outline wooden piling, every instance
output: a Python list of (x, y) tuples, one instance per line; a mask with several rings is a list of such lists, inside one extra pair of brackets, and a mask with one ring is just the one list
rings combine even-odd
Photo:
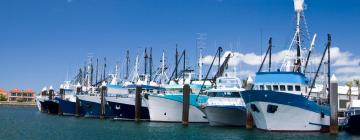
[[(41, 93), (41, 96), (47, 96), (47, 91), (46, 87), (44, 88), (43, 89)], [(48, 110), (45, 110), (44, 106), (41, 106), (41, 112), (44, 112)]]
[[(48, 94), (49, 98), (49, 101), (54, 99), (53, 98), (54, 91), (52, 87), (53, 86), (50, 86), (49, 91), (49, 96)], [(47, 110), (48, 113), (51, 114), (50, 107), (48, 107)]]
[(336, 75), (332, 75), (330, 82), (330, 108), (331, 112), (330, 121), (330, 133), (333, 134), (337, 134), (338, 132), (338, 85), (337, 80), (335, 76)]
[[(64, 88), (61, 86), (60, 87), (60, 94), (61, 100), (64, 100), (65, 92)], [(63, 114), (60, 103), (59, 102), (58, 109), (58, 115), (63, 115)]]
[(105, 84), (103, 83), (102, 87), (101, 88), (100, 100), (101, 100), (100, 115), (100, 119), (104, 119), (105, 117), (106, 112), (105, 110), (106, 104), (105, 95), (107, 91), (107, 88)]
[(190, 99), (190, 86), (187, 84), (186, 83), (183, 87), (183, 104), (182, 119), (182, 124), (184, 125), (188, 125), (189, 121), (189, 115)]
[[(249, 107), (247, 107), (246, 116), (246, 128), (248, 129), (252, 129), (254, 125), (254, 121), (252, 116), (251, 111)], [(246, 87), (244, 87), (248, 90), (251, 90), (253, 86), (253, 79), (249, 76), (246, 82)]]
[(49, 100), (53, 100), (54, 92), (53, 88), (51, 87), (53, 86), (50, 86), (49, 91), (49, 96), (48, 94)]
[(78, 96), (80, 95), (81, 91), (81, 86), (78, 85), (76, 89), (76, 99), (75, 112), (75, 116), (78, 117), (80, 116), (80, 102)]
[(142, 98), (141, 100), (142, 96), (141, 98), (142, 87), (138, 86), (136, 88), (135, 103), (135, 120), (136, 122), (140, 121), (141, 117), (141, 104), (142, 102), (141, 103)]

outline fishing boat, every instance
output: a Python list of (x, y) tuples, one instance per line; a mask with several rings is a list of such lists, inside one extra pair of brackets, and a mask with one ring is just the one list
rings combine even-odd
[[(111, 118), (115, 117), (114, 116), (110, 108), (110, 107), (105, 98), (102, 98), (101, 93), (100, 93), (96, 90), (96, 87), (91, 87), (89, 91), (88, 89), (87, 92), (85, 95), (79, 95), (77, 96), (79, 100), (80, 104), (80, 110), (84, 111), (83, 112), (83, 116), (86, 117), (93, 118), (100, 117), (101, 115), (101, 107), (102, 109), (101, 102), (105, 103), (104, 117)], [(106, 82), (104, 80), (102, 84), (99, 88), (101, 91), (101, 88), (105, 87), (107, 88), (108, 87)], [(120, 86), (113, 86), (108, 89), (110, 91), (116, 89), (110, 89), (113, 88), (123, 88)], [(106, 97), (109, 96), (106, 94), (110, 93), (109, 94), (110, 97), (111, 96), (111, 92), (105, 92), (103, 96)]]
[(111, 110), (115, 117), (115, 119), (118, 119), (131, 120), (135, 118), (135, 104), (136, 88), (139, 87), (142, 89), (141, 96), (144, 97), (141, 101), (141, 108), (140, 119), (145, 120), (149, 120), (150, 118), (147, 101), (146, 100), (147, 95), (156, 93), (157, 94), (164, 91), (161, 87), (157, 86), (147, 85), (142, 85), (130, 84), (132, 85), (127, 85), (122, 88), (123, 92), (117, 96), (110, 96), (106, 97), (106, 101), (107, 101), (109, 105)]
[[(182, 122), (183, 94), (183, 88), (184, 84), (189, 84), (192, 91), (190, 95), (189, 122), (208, 122), (205, 114), (200, 108), (200, 103), (205, 103), (208, 97), (205, 95), (200, 95), (193, 91), (200, 91), (202, 85), (196, 84), (191, 84), (191, 73), (184, 73), (184, 79), (181, 78), (178, 80), (180, 83), (170, 82), (170, 84), (162, 86), (166, 89), (164, 94), (156, 94), (148, 96), (148, 101), (150, 117), (150, 121), (171, 122)], [(185, 81), (181, 82), (180, 81)]]
[(348, 111), (346, 113), (345, 126), (345, 130), (350, 133), (355, 134), (360, 134), (360, 104), (360, 100), (352, 100), (348, 106)]
[[(254, 85), (252, 89), (241, 92), (243, 98), (249, 111), (253, 117), (257, 128), (262, 130), (271, 131), (321, 131), (329, 129), (330, 119), (330, 111), (329, 104), (323, 103), (322, 105), (309, 97), (313, 88), (326, 52), (327, 52), (328, 64), (330, 64), (330, 45), (331, 39), (329, 34), (328, 37), (328, 42), (315, 75), (312, 79), (305, 75), (307, 66), (316, 35), (315, 34), (309, 50), (307, 58), (303, 59), (302, 55), (304, 50), (303, 46), (300, 40), (301, 35), (300, 22), (303, 13), (304, 1), (302, 0), (294, 0), (295, 11), (297, 18), (297, 22), (295, 35), (288, 52), (295, 52), (297, 55), (287, 55), (280, 69), (272, 71), (271, 66), (271, 52), (272, 42), (270, 37), (269, 46), (265, 57), (263, 60), (259, 70), (256, 74)], [(269, 53), (269, 71), (261, 71), (265, 60)], [(330, 66), (328, 65), (328, 70), (327, 75), (329, 80), (327, 85), (330, 85)], [(305, 61), (305, 65), (301, 64)], [(292, 49), (296, 47), (295, 51)]]
[[(64, 83), (60, 88), (64, 90), (64, 93), (63, 98), (59, 97), (58, 97), (54, 99), (58, 101), (60, 108), (60, 112), (64, 115), (75, 115), (76, 113), (76, 96), (79, 95), (80, 95), (80, 91), (81, 87), (80, 83), (79, 83), (75, 86), (70, 83), (70, 81), (65, 81)], [(80, 114), (82, 114), (81, 112)]]
[(219, 77), (216, 82), (216, 87), (208, 90), (207, 89), (206, 93), (209, 97), (204, 107), (207, 118), (211, 126), (244, 126), (246, 121), (246, 106), (240, 94), (240, 92), (244, 90), (241, 86), (241, 82), (240, 82), (239, 78), (231, 76), (226, 76), (222, 77)]
[(50, 86), (49, 89), (48, 98), (46, 98), (42, 101), (40, 101), (41, 106), (46, 110), (44, 111), (50, 114), (58, 114), (59, 109), (59, 105), (57, 100), (53, 99), (58, 96), (55, 96), (54, 90), (52, 86)]
[(44, 105), (44, 101), (47, 100), (48, 100), (47, 89), (45, 86), (41, 91), (40, 95), (36, 96), (36, 101), (37, 107), (40, 112), (44, 112), (47, 111), (47, 107)]

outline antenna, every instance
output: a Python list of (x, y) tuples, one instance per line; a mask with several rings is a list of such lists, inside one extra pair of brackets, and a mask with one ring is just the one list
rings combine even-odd
[(196, 45), (198, 50), (199, 49), (198, 67), (198, 80), (201, 80), (202, 78), (202, 68), (203, 64), (202, 60), (203, 56), (202, 55), (202, 49), (203, 51), (204, 47), (206, 44), (205, 42), (207, 34), (205, 33), (197, 33), (198, 37), (196, 40)]
[[(296, 30), (293, 38), (290, 44), (288, 53), (289, 53), (293, 52), (291, 50), (294, 44), (295, 47), (296, 45), (296, 55), (293, 68), (293, 71), (298, 72), (302, 72), (302, 63), (301, 65), (302, 60), (301, 60), (302, 58), (301, 53), (302, 55), (301, 34), (301, 29), (300, 24), (301, 26), (301, 20), (303, 16), (304, 6), (304, 0), (294, 0), (294, 8), (296, 16)], [(282, 64), (281, 69), (285, 69), (284, 68), (288, 69), (289, 67), (291, 58), (287, 58), (291, 56), (286, 56)]]

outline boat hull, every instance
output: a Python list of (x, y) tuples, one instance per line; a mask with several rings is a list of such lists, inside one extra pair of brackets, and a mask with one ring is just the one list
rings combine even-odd
[(45, 101), (44, 97), (37, 97), (36, 100), (37, 107), (40, 112), (44, 112), (48, 109), (46, 108), (45, 107), (43, 104), (44, 104), (44, 99)]
[(205, 112), (210, 125), (213, 126), (245, 126), (246, 122), (246, 107), (242, 106), (243, 107), (237, 106), (206, 106), (205, 108)]
[(257, 128), (268, 131), (322, 131), (322, 129), (329, 127), (330, 117), (330, 111), (328, 107), (324, 107), (319, 105), (312, 101), (310, 101), (302, 95), (297, 95), (293, 94), (270, 91), (258, 91), (246, 91), (242, 92), (242, 96), (246, 103), (247, 109), (250, 110)]
[[(63, 115), (75, 115), (76, 113), (76, 102), (70, 101), (71, 100), (66, 100), (58, 98), (57, 100), (58, 100), (60, 108), (60, 113), (61, 111)], [(80, 110), (80, 116), (83, 116), (84, 115), (84, 111), (82, 110)]]
[(45, 112), (49, 113), (50, 114), (58, 114), (59, 110), (59, 106), (58, 102), (57, 102), (54, 100), (43, 100), (45, 101), (39, 103), (43, 103), (40, 105), (44, 108)]
[[(95, 118), (100, 117), (100, 111), (101, 107), (100, 98), (99, 96), (78, 96), (79, 98), (80, 105), (80, 109), (83, 113), (83, 116), (86, 117), (93, 117)], [(113, 115), (111, 111), (110, 107), (107, 102), (105, 106), (105, 116), (103, 117), (113, 117)]]
[[(124, 98), (123, 98), (109, 97), (111, 98), (107, 98), (107, 100), (108, 102), (113, 115), (115, 116), (115, 119), (123, 119), (127, 120), (128, 119), (130, 120), (135, 119), (135, 98), (128, 97)], [(140, 119), (145, 120), (149, 120), (150, 118), (149, 111), (147, 105), (147, 103), (143, 100), (142, 99), (142, 104), (140, 112)]]
[(360, 115), (353, 115), (349, 117), (347, 121), (347, 123), (345, 129), (346, 131), (350, 133), (359, 135), (360, 133), (360, 125), (359, 127), (360, 121)]
[[(148, 99), (150, 118), (151, 121), (170, 122), (182, 122), (182, 113), (183, 103), (180, 101), (169, 99), (163, 97), (157, 96), (149, 96)], [(193, 105), (190, 105), (189, 110), (189, 122), (196, 122), (203, 123), (208, 122), (208, 121), (205, 114), (197, 107)], [(190, 98), (196, 98), (196, 94), (195, 96), (190, 96)], [(182, 94), (181, 97), (182, 99)]]

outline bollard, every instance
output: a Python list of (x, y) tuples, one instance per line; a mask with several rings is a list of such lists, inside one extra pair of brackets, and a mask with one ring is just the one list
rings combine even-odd
[(53, 96), (54, 93), (54, 91), (51, 85), (49, 88), (49, 93), (48, 97), (49, 95), (49, 100), (52, 100), (54, 95)]
[(189, 103), (190, 97), (190, 88), (189, 84), (185, 84), (183, 87), (183, 104), (182, 119), (182, 124), (184, 125), (188, 125), (189, 121), (189, 113), (190, 101)]
[[(60, 87), (60, 94), (61, 100), (64, 100), (65, 92), (65, 91), (62, 85)], [(63, 115), (63, 114), (60, 103), (59, 101), (58, 110), (58, 115)]]
[(79, 82), (76, 87), (76, 99), (75, 112), (75, 116), (78, 117), (80, 116), (80, 102), (78, 96), (80, 95), (82, 87), (81, 86)]
[[(250, 107), (247, 107), (246, 116), (246, 128), (248, 129), (252, 129), (254, 125), (254, 123), (252, 115), (250, 109)], [(246, 83), (247, 83), (245, 88), (247, 89), (245, 90), (252, 90), (253, 84), (253, 80), (250, 75), (249, 76)]]
[(338, 85), (337, 80), (334, 74), (333, 74), (330, 81), (330, 108), (331, 112), (330, 121), (330, 133), (333, 134), (337, 134), (338, 132), (338, 99)]
[(101, 100), (100, 115), (100, 119), (104, 119), (105, 117), (106, 112), (105, 111), (106, 104), (105, 95), (107, 91), (106, 83), (104, 81), (101, 88), (100, 100)]
[[(49, 96), (49, 101), (52, 101), (53, 99), (53, 97), (54, 91), (52, 86), (50, 86), (49, 89), (49, 93), (48, 98)], [(48, 107), (47, 110), (48, 113), (51, 114), (50, 107)]]
[[(41, 96), (44, 96), (44, 97), (47, 96), (47, 88), (45, 87), (42, 89)], [(45, 109), (44, 106), (41, 105), (41, 112), (45, 112), (46, 111)], [(41, 98), (44, 99), (43, 97)], [(43, 101), (45, 101), (43, 100)]]
[(140, 121), (141, 117), (141, 98), (142, 98), (141, 96), (142, 88), (139, 86), (136, 87), (135, 103), (135, 120), (136, 122)]
[(76, 100), (75, 111), (75, 115), (76, 117), (80, 117), (80, 102), (78, 96), (76, 96)]

